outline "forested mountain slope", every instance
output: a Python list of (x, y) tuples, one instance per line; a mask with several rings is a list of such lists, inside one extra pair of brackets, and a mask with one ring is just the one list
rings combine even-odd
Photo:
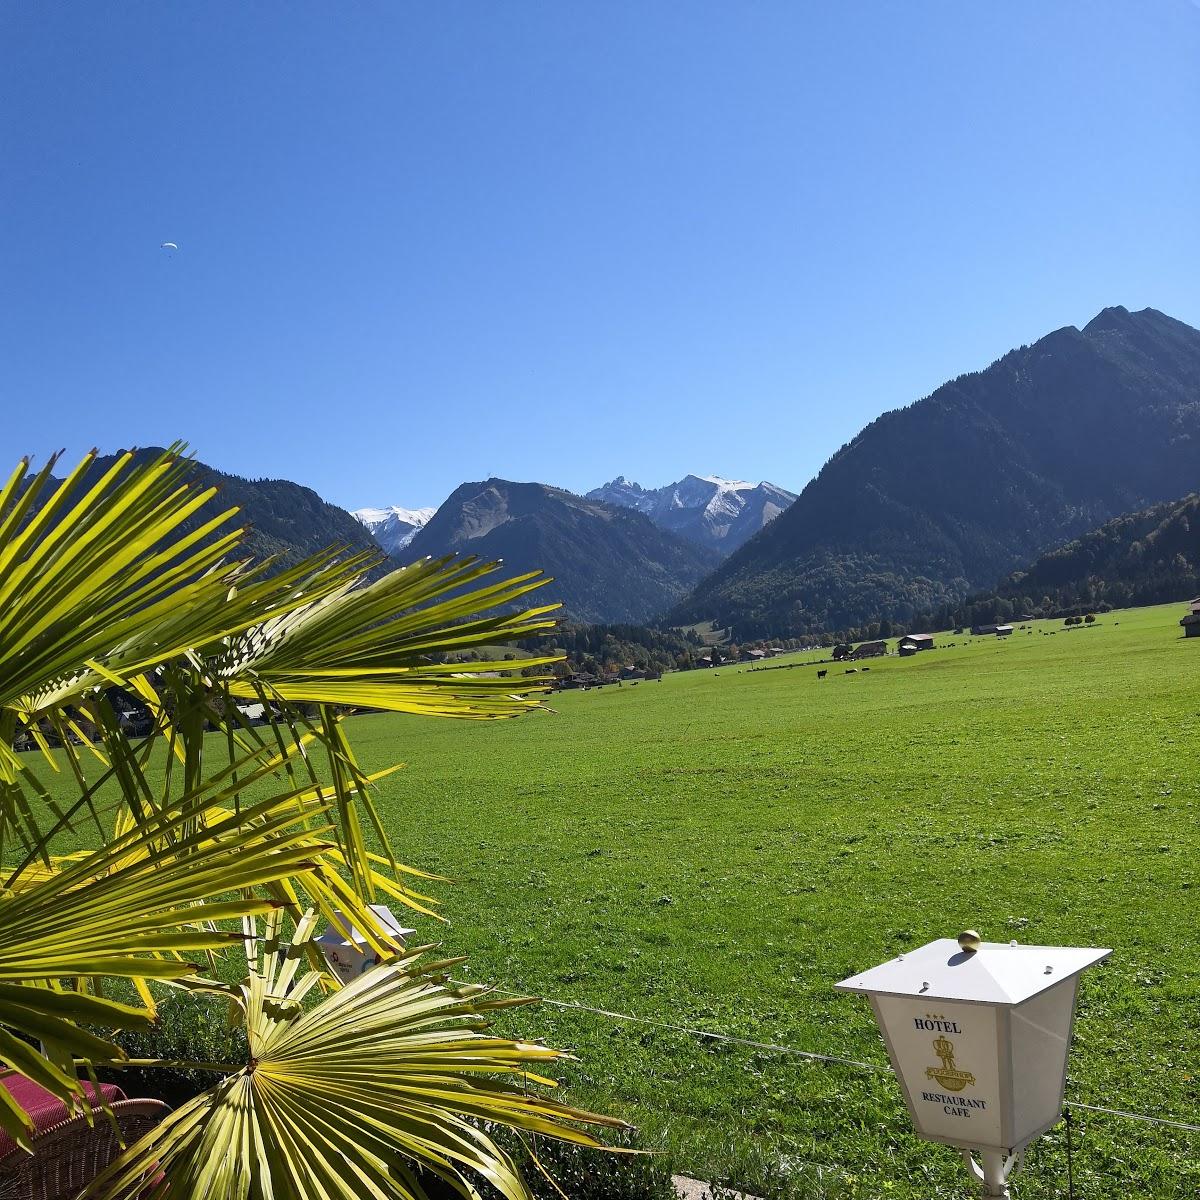
[(1178, 499), (1121, 516), (1036, 560), (1028, 569), (1014, 572), (990, 594), (974, 596), (962, 604), (938, 611), (921, 625), (940, 629), (980, 621), (1006, 620), (1017, 615), (1147, 605), (1187, 599), (1200, 594), (1200, 495), (1194, 494)]
[(903, 621), (986, 586), (1055, 545), (1120, 514), (1190, 492), (1200, 478), (1200, 332), (1151, 308), (1133, 314), (1121, 307), (1104, 310), (1082, 330), (1068, 326), (1009, 353), (985, 370), (958, 378), (912, 406), (880, 416), (829, 461), (792, 506), (742, 547), (669, 614), (678, 623), (712, 618), (741, 637), (843, 629), (886, 617)]
[(288, 480), (270, 479), (251, 480), (223, 473), (202, 464), (197, 464), (198, 472), (220, 484), (217, 502), (238, 503), (251, 526), (248, 543), (256, 555), (278, 554), (289, 564), (334, 545), (355, 549), (380, 549), (371, 534), (346, 511), (325, 501), (313, 490)]
[[(278, 554), (282, 564), (292, 564), (335, 545), (353, 550), (380, 550), (368, 531), (346, 511), (328, 503), (311, 489), (286, 480), (259, 479), (252, 480), (228, 474), (197, 461), (192, 468), (197, 481), (218, 486), (217, 495), (205, 504), (184, 527), (194, 529), (232, 506), (240, 507), (240, 514), (217, 532), (223, 533), (241, 523), (250, 526), (246, 546), (257, 560)], [(119, 455), (99, 456), (85, 478), (85, 483), (97, 479), (112, 466)], [(135, 458), (139, 461), (155, 460), (165, 452), (160, 447), (136, 449)], [(74, 464), (59, 463), (59, 474)]]

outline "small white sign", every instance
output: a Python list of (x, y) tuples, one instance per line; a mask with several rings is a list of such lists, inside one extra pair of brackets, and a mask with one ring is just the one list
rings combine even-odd
[[(361, 931), (347, 920), (339, 909), (336, 914), (339, 924), (349, 928), (350, 937), (335, 925), (329, 924), (316, 941), (330, 964), (344, 983), (348, 983), (371, 967), (380, 962), (380, 957), (370, 950)], [(378, 903), (369, 906), (382, 929), (402, 944), (415, 930), (401, 926), (389, 908)]]

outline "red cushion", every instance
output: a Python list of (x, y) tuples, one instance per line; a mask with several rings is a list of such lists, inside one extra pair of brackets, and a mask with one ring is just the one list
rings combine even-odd
[[(9, 1073), (0, 1078), (0, 1083), (14, 1099), (32, 1118), (36, 1135), (68, 1119), (70, 1115), (66, 1105), (59, 1099), (36, 1083), (16, 1073)], [(109, 1103), (125, 1099), (125, 1093), (115, 1084), (101, 1084), (100, 1096)], [(0, 1129), (0, 1158), (16, 1148), (16, 1141), (7, 1133)], [(83, 1086), (86, 1095), (92, 1102), (96, 1101), (96, 1089), (91, 1083), (84, 1081)], [(98, 1115), (97, 1120), (104, 1120), (103, 1116)]]

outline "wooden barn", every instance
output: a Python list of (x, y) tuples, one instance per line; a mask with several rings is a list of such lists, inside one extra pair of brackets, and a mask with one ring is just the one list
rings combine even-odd
[(1184, 633), (1186, 637), (1200, 636), (1200, 596), (1189, 602), (1189, 612), (1178, 622), (1184, 629)]
[(934, 636), (930, 634), (909, 634), (899, 639), (898, 646), (899, 652), (905, 656), (921, 651), (935, 648)]
[(848, 659), (855, 660), (882, 656), (887, 653), (887, 643), (883, 641), (872, 641), (862, 643), (849, 654)]

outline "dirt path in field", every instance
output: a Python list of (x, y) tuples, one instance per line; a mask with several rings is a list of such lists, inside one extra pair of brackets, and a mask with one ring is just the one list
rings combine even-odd
[[(680, 1175), (674, 1175), (672, 1181), (681, 1200), (711, 1200), (711, 1193), (708, 1185), (692, 1178)], [(759, 1200), (757, 1198), (745, 1193), (722, 1191), (723, 1200), (727, 1197), (731, 1200)]]

